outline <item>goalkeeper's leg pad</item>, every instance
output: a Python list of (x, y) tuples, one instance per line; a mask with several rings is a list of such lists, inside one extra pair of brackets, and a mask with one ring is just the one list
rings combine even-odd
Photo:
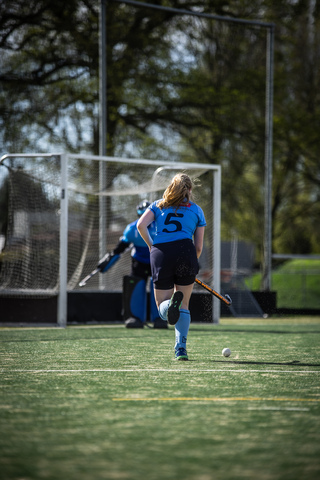
[(125, 321), (130, 318), (135, 318), (139, 320), (144, 323), (146, 322), (147, 304), (146, 281), (140, 277), (130, 276), (128, 275), (123, 277), (123, 317)]

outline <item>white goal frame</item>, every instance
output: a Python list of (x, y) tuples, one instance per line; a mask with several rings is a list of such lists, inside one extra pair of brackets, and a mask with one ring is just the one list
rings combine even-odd
[[(67, 308), (68, 292), (68, 210), (68, 191), (70, 187), (68, 179), (68, 168), (69, 160), (92, 160), (99, 161), (101, 165), (105, 165), (105, 162), (121, 163), (154, 166), (155, 170), (164, 167), (165, 169), (182, 170), (199, 169), (213, 172), (213, 196), (212, 200), (213, 204), (213, 230), (212, 234), (213, 242), (212, 249), (214, 253), (213, 258), (212, 270), (213, 274), (213, 286), (215, 290), (220, 291), (220, 262), (221, 250), (220, 245), (221, 225), (221, 166), (217, 165), (197, 163), (173, 162), (157, 160), (139, 159), (135, 159), (101, 156), (61, 153), (35, 154), (37, 153), (28, 154), (18, 153), (4, 155), (0, 160), (1, 164), (5, 159), (17, 157), (23, 158), (42, 157), (46, 158), (55, 157), (60, 159), (60, 230), (59, 239), (60, 243), (59, 248), (59, 286), (58, 293), (57, 324), (61, 327), (66, 327), (68, 314)], [(214, 297), (212, 299), (212, 316), (213, 323), (219, 323), (220, 315), (220, 301)], [(103, 217), (103, 212), (100, 211), (100, 217)], [(102, 256), (105, 252), (101, 250), (100, 255)], [(99, 207), (103, 209), (103, 201)], [(102, 239), (101, 245), (105, 244), (104, 240)], [(100, 232), (103, 238), (103, 231)], [(99, 230), (103, 230), (100, 225)]]

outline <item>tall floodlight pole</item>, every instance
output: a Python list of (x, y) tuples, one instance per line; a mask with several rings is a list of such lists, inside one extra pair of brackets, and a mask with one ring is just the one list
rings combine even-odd
[(264, 203), (264, 255), (263, 278), (263, 291), (271, 291), (272, 250), (272, 174), (273, 164), (272, 160), (273, 156), (273, 78), (274, 74), (273, 70), (274, 60), (274, 25), (272, 25), (268, 28), (267, 35), (267, 50), (266, 69), (267, 73), (266, 86), (266, 109), (265, 132), (266, 137), (265, 148), (265, 180)]
[[(263, 282), (263, 288), (266, 292), (271, 290), (272, 231), (272, 165), (273, 151), (272, 147), (273, 143), (273, 74), (274, 52), (274, 24), (258, 21), (241, 19), (191, 11), (187, 10), (156, 5), (135, 0), (113, 0), (115, 1), (150, 9), (161, 10), (178, 14), (184, 14), (194, 16), (201, 18), (207, 18), (242, 24), (262, 26), (267, 28), (266, 89), (265, 139), (265, 182), (264, 203), (265, 207), (264, 220), (264, 241)], [(313, 0), (309, 0), (312, 2), (310, 9), (311, 12), (314, 5)]]
[[(107, 94), (106, 89), (107, 85), (106, 76), (106, 0), (101, 0), (100, 6), (99, 23), (99, 156), (106, 156), (107, 111)], [(105, 253), (106, 243), (106, 201), (104, 196), (99, 196), (99, 258), (102, 258)], [(106, 186), (106, 162), (101, 160), (99, 163), (99, 186), (100, 192), (105, 190)], [(104, 288), (105, 278), (102, 274), (99, 277), (99, 286), (102, 290)]]
[(106, 126), (107, 114), (106, 91), (106, 22), (106, 0), (101, 0), (99, 18), (99, 155), (106, 156)]

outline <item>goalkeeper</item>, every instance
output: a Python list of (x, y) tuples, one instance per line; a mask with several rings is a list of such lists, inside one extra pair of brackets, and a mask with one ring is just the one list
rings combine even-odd
[[(99, 268), (101, 273), (107, 272), (119, 259), (122, 253), (131, 247), (131, 275), (124, 276), (123, 281), (123, 315), (126, 328), (143, 328), (146, 323), (147, 317), (147, 282), (150, 277), (150, 319), (155, 328), (167, 328), (167, 322), (163, 320), (159, 317), (158, 309), (155, 302), (153, 284), (151, 277), (150, 256), (149, 249), (137, 230), (137, 224), (138, 220), (151, 203), (145, 200), (137, 206), (137, 211), (138, 219), (127, 226), (124, 231), (112, 253), (107, 253), (99, 262), (97, 268)], [(149, 227), (149, 232), (152, 238), (155, 234), (155, 225), (153, 222)]]

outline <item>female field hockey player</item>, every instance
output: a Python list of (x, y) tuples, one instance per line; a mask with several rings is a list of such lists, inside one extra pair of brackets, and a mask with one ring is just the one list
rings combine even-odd
[[(192, 199), (193, 182), (187, 174), (180, 173), (175, 176), (163, 194), (163, 198), (152, 203), (138, 221), (137, 227), (140, 234), (150, 249), (150, 258), (155, 297), (160, 316), (163, 320), (167, 320), (170, 325), (175, 325), (175, 359), (180, 360), (188, 360), (186, 348), (187, 337), (191, 320), (189, 308), (189, 302), (192, 292), (195, 278), (199, 270), (198, 258), (201, 254), (203, 246), (204, 231), (206, 223), (203, 211)], [(148, 231), (148, 227), (153, 221), (156, 225), (156, 232), (153, 241)]]

